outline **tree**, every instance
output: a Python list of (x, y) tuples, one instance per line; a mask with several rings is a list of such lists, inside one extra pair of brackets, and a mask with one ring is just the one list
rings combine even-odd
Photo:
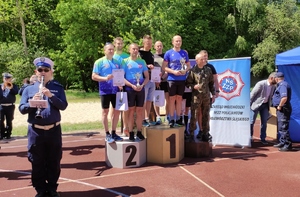
[(300, 10), (296, 5), (295, 1), (291, 0), (282, 0), (284, 1), (270, 3), (266, 8), (266, 14), (264, 18), (251, 27), (251, 31), (256, 32), (261, 32), (262, 38), (263, 41), (256, 45), (253, 51), (253, 56), (255, 60), (257, 60), (252, 69), (253, 74), (257, 76), (265, 73), (269, 73), (275, 71), (274, 61), (275, 63), (275, 55), (280, 52), (296, 47), (300, 44)]

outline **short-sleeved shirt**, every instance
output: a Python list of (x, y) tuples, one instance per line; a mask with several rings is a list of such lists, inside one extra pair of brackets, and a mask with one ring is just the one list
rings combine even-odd
[(115, 51), (113, 58), (118, 60), (118, 61), (122, 62), (122, 60), (129, 57), (129, 54), (125, 52), (120, 53), (122, 54), (117, 54)]
[[(173, 49), (171, 49), (167, 51), (164, 56), (164, 61), (168, 62), (168, 68), (172, 69), (173, 70), (180, 70), (182, 69), (182, 65), (180, 61), (180, 60), (184, 59), (186, 64), (187, 63), (189, 62), (189, 58), (187, 52), (181, 49), (179, 52), (178, 50), (178, 52)], [(186, 75), (181, 75), (177, 76), (173, 74), (169, 73), (168, 76), (167, 80), (170, 81), (185, 81), (186, 77)]]
[[(139, 52), (140, 57), (144, 60), (145, 60), (145, 61), (147, 65), (151, 64), (155, 66), (154, 60), (154, 56), (151, 51), (152, 50), (146, 51), (140, 49)], [(149, 79), (151, 79), (151, 69), (148, 69), (149, 75)]]
[(277, 84), (278, 85), (273, 95), (272, 102), (273, 102), (273, 106), (279, 106), (280, 102), (283, 97), (287, 97), (287, 100), (284, 106), (290, 105), (291, 95), (291, 88), (289, 84), (285, 81), (282, 81)]
[[(131, 83), (131, 84), (137, 84), (137, 73), (139, 73), (139, 84), (142, 85), (144, 81), (144, 74), (143, 76), (144, 71), (148, 71), (148, 69), (146, 65), (146, 63), (143, 59), (139, 58), (135, 60), (133, 60), (129, 57), (124, 59), (124, 63), (125, 63), (124, 67), (125, 75), (125, 79)], [(131, 87), (127, 86), (125, 86), (125, 90), (133, 90)]]
[[(114, 58), (111, 60), (109, 60), (105, 57), (103, 57), (95, 61), (93, 69), (93, 73), (95, 73), (99, 75), (100, 76), (105, 77), (110, 74), (112, 74), (113, 69), (119, 69), (123, 68), (123, 61), (121, 62)], [(118, 92), (118, 88), (117, 86), (113, 86), (113, 79), (106, 81), (100, 81), (99, 84), (99, 93), (100, 95), (115, 94)]]
[(208, 66), (211, 70), (213, 75), (217, 74), (215, 67), (211, 64), (208, 63), (204, 66)]

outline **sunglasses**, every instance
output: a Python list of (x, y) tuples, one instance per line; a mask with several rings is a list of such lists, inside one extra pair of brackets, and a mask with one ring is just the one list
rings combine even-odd
[(48, 68), (38, 68), (38, 70), (37, 68), (38, 72), (44, 72), (42, 71), (46, 72), (49, 72), (51, 70)]

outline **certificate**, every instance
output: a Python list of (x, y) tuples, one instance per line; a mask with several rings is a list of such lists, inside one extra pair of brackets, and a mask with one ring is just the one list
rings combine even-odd
[(154, 67), (151, 71), (151, 82), (155, 82), (160, 83), (161, 81), (161, 75), (160, 77), (161, 73), (161, 67)]
[(113, 80), (113, 86), (125, 86), (124, 74), (124, 70), (122, 69), (114, 69), (112, 70)]
[(48, 108), (48, 101), (46, 100), (37, 100), (29, 99), (28, 102), (29, 100), (29, 104), (31, 108)]

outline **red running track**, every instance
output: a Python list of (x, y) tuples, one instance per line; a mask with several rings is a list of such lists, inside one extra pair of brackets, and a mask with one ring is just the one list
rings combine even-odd
[[(148, 163), (138, 168), (125, 169), (107, 168), (105, 161), (105, 143), (103, 134), (95, 133), (63, 135), (63, 149), (62, 170), (58, 190), (62, 197), (98, 197), (137, 196), (158, 197), (183, 196), (194, 197), (205, 196), (254, 197), (261, 196), (265, 197), (300, 196), (300, 189), (299, 144), (295, 144), (292, 152), (280, 152), (272, 146), (275, 140), (269, 138), (269, 145), (262, 145), (257, 137), (254, 141), (251, 148), (225, 147), (219, 146), (213, 147), (213, 156), (209, 158), (185, 158), (179, 163), (168, 165), (160, 165)], [(27, 159), (27, 138), (13, 138), (12, 140), (0, 141), (1, 148), (0, 153), (0, 197), (7, 197), (17, 196), (24, 197), (35, 197), (35, 191), (31, 185), (30, 177), (31, 167)], [(256, 130), (254, 136), (259, 136)]]

